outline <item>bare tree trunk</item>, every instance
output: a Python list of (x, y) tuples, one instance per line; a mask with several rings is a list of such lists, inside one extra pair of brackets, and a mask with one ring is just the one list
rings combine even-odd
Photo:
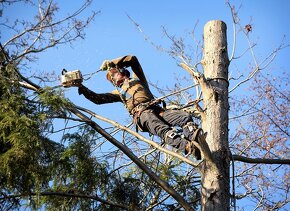
[(202, 209), (207, 211), (212, 210), (216, 211), (223, 210), (230, 210), (230, 196), (229, 173), (229, 162), (228, 129), (228, 112), (229, 108), (228, 99), (228, 71), (229, 61), (227, 51), (226, 25), (224, 22), (215, 20), (207, 23), (204, 28), (204, 58), (202, 62), (204, 70), (204, 75), (207, 80), (206, 85), (207, 89), (203, 90), (204, 98), (205, 115), (203, 121), (203, 128), (207, 135), (206, 140), (212, 154), (212, 159), (206, 159), (201, 168), (202, 180), (202, 200), (201, 198)]

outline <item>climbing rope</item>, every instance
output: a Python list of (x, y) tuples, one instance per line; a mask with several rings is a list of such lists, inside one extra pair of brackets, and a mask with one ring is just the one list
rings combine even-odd
[(102, 69), (98, 70), (92, 73), (82, 75), (84, 76), (82, 77), (89, 76), (88, 78), (83, 78), (84, 81), (86, 81), (90, 79), (96, 74), (101, 71), (103, 70), (100, 70)]

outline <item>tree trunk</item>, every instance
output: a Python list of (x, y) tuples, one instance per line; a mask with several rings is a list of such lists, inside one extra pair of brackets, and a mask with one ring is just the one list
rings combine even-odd
[(207, 90), (203, 92), (204, 98), (205, 117), (202, 124), (204, 131), (207, 132), (207, 136), (206, 140), (212, 154), (212, 160), (206, 159), (201, 168), (202, 182), (202, 197), (201, 201), (202, 209), (207, 211), (212, 210), (216, 211), (223, 210), (230, 210), (230, 194), (229, 171), (229, 156), (228, 131), (228, 112), (229, 108), (228, 99), (228, 71), (229, 61), (227, 51), (226, 25), (224, 22), (215, 20), (207, 23), (204, 28), (204, 59), (201, 61), (204, 69), (204, 75), (207, 80)]

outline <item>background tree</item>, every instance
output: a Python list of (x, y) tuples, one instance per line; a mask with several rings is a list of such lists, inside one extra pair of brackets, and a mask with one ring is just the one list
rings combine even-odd
[[(262, 158), (258, 160), (253, 160), (241, 159), (250, 164), (245, 164), (236, 166), (236, 170), (237, 188), (242, 187), (243, 193), (237, 198), (250, 197), (257, 203), (257, 208), (262, 207), (265, 209), (279, 209), (289, 202), (289, 198), (287, 198), (289, 182), (289, 166), (281, 165), (272, 165), (258, 164), (264, 162), (271, 163), (270, 158), (279, 160), (280, 159), (288, 158), (289, 150), (288, 144), (289, 138), (289, 97), (289, 78), (288, 73), (284, 72), (280, 78), (267, 73), (261, 73), (254, 79), (249, 89), (252, 93), (252, 97), (243, 97), (235, 98), (236, 100), (232, 102), (233, 111), (240, 111), (234, 114), (231, 121), (236, 122), (237, 126), (237, 130), (232, 134), (231, 141), (231, 147), (234, 151), (236, 155), (240, 155), (252, 158)], [(263, 193), (270, 194), (267, 198)], [(277, 201), (273, 199), (275, 197), (280, 198)]]
[[(245, 194), (238, 194), (231, 199), (249, 198), (257, 202), (257, 208), (269, 209), (280, 208), (288, 203), (288, 187), (289, 167), (281, 164), (290, 162), (286, 158), (288, 152), (287, 143), (289, 139), (289, 101), (288, 97), (289, 93), (287, 77), (281, 82), (264, 76), (262, 82), (255, 76), (266, 68), (276, 54), (289, 45), (283, 43), (267, 57), (259, 63), (254, 54), (254, 45), (250, 41), (251, 24), (245, 28), (240, 25), (236, 11), (231, 6), (234, 23), (251, 43), (246, 51), (252, 53), (254, 63), (247, 78), (237, 81), (229, 80), (232, 92), (242, 84), (254, 79), (260, 82), (252, 84), (257, 93), (240, 100), (230, 94), (231, 112), (235, 114), (230, 119), (230, 153), (227, 147), (227, 128), (211, 130), (210, 124), (203, 121), (203, 127), (208, 133), (208, 142), (211, 152), (203, 163), (196, 163), (194, 159), (183, 157), (167, 148), (160, 147), (156, 142), (163, 142), (155, 137), (153, 141), (134, 132), (129, 121), (127, 127), (99, 115), (85, 108), (78, 107), (63, 96), (63, 89), (56, 87), (45, 87), (54, 78), (49, 74), (45, 78), (43, 73), (32, 73), (29, 69), (30, 63), (36, 61), (38, 54), (62, 44), (66, 45), (84, 37), (84, 30), (97, 13), (94, 12), (84, 20), (77, 19), (78, 15), (85, 11), (91, 2), (87, 1), (77, 10), (66, 17), (59, 19), (57, 5), (51, 1), (40, 1), (36, 4), (29, 1), (23, 1), (28, 5), (38, 9), (35, 19), (27, 21), (3, 22), (2, 26), (13, 31), (12, 37), (3, 43), (1, 49), (1, 116), (0, 120), (1, 134), (0, 138), (1, 150), (0, 158), (1, 192), (1, 205), (3, 209), (25, 206), (36, 208), (43, 206), (50, 209), (103, 209), (148, 210), (156, 208), (165, 210), (198, 208), (200, 196), (199, 188), (210, 181), (204, 175), (211, 176), (208, 167), (210, 156), (218, 158), (220, 162), (212, 163), (219, 171), (224, 171), (225, 184), (224, 189), (226, 206), (218, 209), (229, 209), (230, 196), (229, 161), (237, 160), (254, 164), (245, 164), (235, 163), (235, 174), (232, 195), (245, 191)], [(180, 63), (201, 83), (203, 74), (197, 69), (204, 53), (200, 48), (195, 61), (183, 40), (170, 35), (164, 30), (166, 36), (172, 41), (172, 46), (168, 53)], [(205, 88), (201, 99), (199, 88), (196, 95), (186, 92), (179, 92), (168, 97), (169, 101), (183, 105), (186, 97), (186, 102), (190, 102), (186, 108), (190, 111), (195, 103), (203, 100), (195, 110), (202, 114), (204, 108), (215, 109), (207, 104), (212, 99), (206, 99)], [(214, 79), (206, 82), (216, 96), (216, 102), (227, 103), (221, 97), (218, 85), (226, 86), (227, 75), (217, 76), (205, 72), (205, 77)], [(221, 191), (220, 186), (206, 193), (202, 202), (203, 207), (212, 206), (212, 202), (222, 201), (219, 195)], [(215, 148), (216, 133), (221, 133), (222, 146), (226, 149)], [(18, 1), (2, 1), (3, 13), (5, 8)], [(60, 119), (65, 128), (56, 131), (55, 126)], [(230, 60), (232, 65), (238, 57), (233, 50)], [(176, 83), (175, 90), (159, 90), (165, 93), (178, 90), (180, 86)], [(226, 168), (220, 168), (222, 157), (226, 162)], [(197, 166), (203, 166), (202, 181)], [(272, 192), (279, 193), (282, 197), (271, 197)], [(258, 163), (276, 163), (269, 167)], [(212, 62), (203, 60), (204, 68)], [(245, 124), (243, 117), (249, 118), (250, 123)], [(96, 123), (96, 119), (104, 121), (101, 126)], [(276, 181), (277, 176), (281, 178), (282, 183)], [(221, 62), (226, 68), (227, 60)], [(227, 54), (224, 49), (218, 53)], [(235, 208), (235, 199), (231, 205)], [(250, 159), (256, 157), (263, 159)]]

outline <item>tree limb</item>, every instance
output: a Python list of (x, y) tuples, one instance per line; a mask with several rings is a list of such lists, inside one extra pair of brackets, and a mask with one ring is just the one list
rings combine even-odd
[(236, 161), (239, 161), (247, 163), (260, 164), (288, 164), (289, 166), (290, 162), (290, 159), (276, 159), (260, 158), (250, 158), (238, 155), (233, 155), (233, 159)]

